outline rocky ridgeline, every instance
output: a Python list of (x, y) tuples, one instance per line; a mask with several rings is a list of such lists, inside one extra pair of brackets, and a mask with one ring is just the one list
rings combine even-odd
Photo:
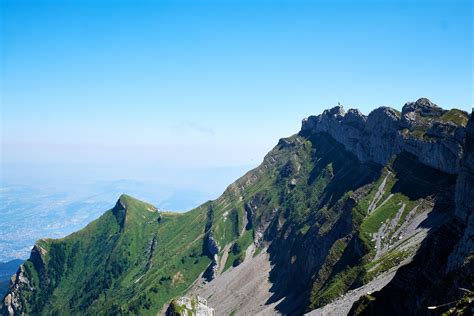
[(15, 311), (22, 311), (22, 302), (20, 294), (21, 290), (32, 290), (33, 288), (29, 279), (25, 275), (25, 269), (23, 265), (21, 265), (16, 274), (12, 276), (10, 286), (10, 292), (4, 299), (5, 308), (8, 315), (15, 315)]
[[(379, 107), (366, 116), (356, 109), (350, 109), (346, 113), (341, 105), (325, 111), (320, 115), (310, 117), (302, 121), (302, 133), (310, 133), (325, 132), (344, 145), (346, 149), (356, 155), (360, 161), (371, 161), (384, 165), (395, 155), (404, 151), (415, 155), (421, 163), (450, 174), (458, 174), (460, 170), (460, 163), (463, 153), (463, 144), (465, 136), (465, 127), (462, 121), (467, 120), (468, 114), (458, 110), (446, 111), (425, 98), (421, 98), (415, 102), (409, 102), (404, 105), (401, 113), (389, 107)], [(449, 113), (462, 122), (454, 123), (458, 120), (449, 120)]]
[[(26, 275), (24, 265), (21, 265), (15, 275), (10, 278), (9, 293), (5, 296), (4, 301), (4, 313), (7, 315), (23, 315), (25, 308), (24, 304), (25, 304), (24, 298), (21, 297), (23, 291), (30, 291), (34, 290), (34, 286), (32, 284), (30, 280)], [(39, 271), (45, 271), (45, 262), (44, 257), (47, 251), (44, 249), (37, 243), (33, 248), (30, 255), (30, 260)]]

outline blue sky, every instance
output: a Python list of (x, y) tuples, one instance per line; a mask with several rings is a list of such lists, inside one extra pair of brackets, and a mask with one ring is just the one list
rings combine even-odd
[(473, 48), (473, 1), (230, 1), (83, 1), (1, 0), (1, 131), (2, 177), (10, 179), (42, 179), (50, 177), (121, 178), (162, 178), (172, 182), (180, 182), (188, 170), (195, 170), (194, 185), (207, 181), (217, 174), (227, 182), (244, 170), (259, 163), (280, 138), (298, 132), (302, 118), (342, 102), (346, 107), (357, 107), (366, 113), (378, 106), (387, 105), (399, 108), (406, 102), (424, 96), (444, 107), (456, 107), (469, 111), (473, 105)]

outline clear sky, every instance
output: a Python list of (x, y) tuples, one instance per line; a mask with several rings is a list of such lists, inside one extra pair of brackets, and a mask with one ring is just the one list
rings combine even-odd
[(183, 169), (202, 170), (195, 182), (206, 182), (210, 174), (257, 165), (280, 138), (298, 132), (302, 118), (341, 103), (348, 107), (357, 107), (367, 114), (372, 108), (389, 105), (400, 109), (404, 103), (423, 96), (444, 107), (456, 107), (469, 111), (473, 105), (473, 1), (259, 1), (197, 1), (108, 1), (102, 0), (84, 1), (1, 0), (1, 160), (3, 177), (27, 179), (57, 175), (96, 177), (159, 178), (166, 172), (171, 179), (184, 176)]

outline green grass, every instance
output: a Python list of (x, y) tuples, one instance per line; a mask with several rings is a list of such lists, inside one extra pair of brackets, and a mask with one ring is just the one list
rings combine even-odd
[[(376, 252), (374, 248), (373, 234), (379, 231), (382, 224), (391, 221), (397, 214), (404, 203), (405, 207), (399, 220), (390, 231), (386, 231), (386, 235), (384, 240), (388, 241), (392, 235), (400, 226), (410, 212), (418, 205), (419, 210), (422, 210), (424, 201), (423, 197), (433, 196), (435, 192), (449, 183), (439, 177), (431, 178), (433, 176), (431, 171), (421, 167), (407, 157), (400, 157), (391, 160), (381, 173), (378, 179), (371, 183), (368, 187), (362, 188), (356, 193), (352, 191), (347, 192), (348, 196), (357, 195), (357, 202), (352, 211), (352, 218), (354, 233), (365, 246), (364, 252), (355, 256), (350, 247), (340, 244), (338, 248), (333, 247), (327, 256), (324, 264), (315, 276), (315, 279), (310, 297), (310, 308), (317, 308), (331, 301), (352, 287), (358, 287), (384, 272), (398, 265), (411, 254), (411, 250), (395, 248), (375, 261), (371, 261)], [(367, 215), (367, 210), (383, 180), (387, 177), (388, 171), (392, 172), (387, 178), (383, 194), (372, 213)], [(344, 255), (340, 252), (344, 248)], [(391, 195), (390, 199), (386, 200)]]
[(248, 230), (238, 239), (234, 242), (230, 250), (224, 267), (224, 272), (232, 266), (236, 266), (242, 262), (245, 258), (245, 254), (246, 250), (253, 242), (253, 230)]
[(409, 256), (411, 252), (408, 250), (400, 250), (396, 249), (387, 253), (383, 256), (374, 261), (371, 262), (365, 266), (367, 272), (364, 276), (364, 282), (366, 283), (370, 281), (375, 277), (388, 270), (398, 265)]
[(263, 248), (259, 247), (257, 247), (254, 252), (253, 257), (257, 256), (258, 255), (262, 252)]
[(421, 139), (424, 138), (425, 135), (427, 131), (427, 129), (423, 128), (419, 127), (421, 128), (416, 128), (410, 132), (411, 135)]
[(315, 281), (312, 285), (311, 293), (312, 309), (314, 309), (318, 307), (319, 302), (317, 298), (319, 297), (322, 289), (326, 286), (335, 266), (340, 259), (344, 252), (347, 246), (348, 241), (344, 238), (335, 241), (331, 247), (324, 263), (320, 270), (319, 270)]
[[(202, 255), (204, 225), (206, 221), (206, 212), (199, 209), (180, 215), (166, 213), (158, 214), (150, 205), (123, 195), (120, 200), (126, 207), (125, 212), (109, 211), (80, 231), (62, 239), (40, 241), (39, 244), (49, 252), (45, 257), (48, 282), (38, 265), (36, 268), (30, 260), (24, 264), (33, 283), (38, 285), (39, 291), (31, 296), (33, 308), (25, 312), (49, 315), (55, 314), (90, 315), (122, 311), (131, 314), (154, 315), (161, 306), (176, 296), (182, 294), (197, 277), (211, 263), (208, 257)], [(154, 237), (157, 241), (152, 253), (151, 245)], [(159, 216), (163, 219), (158, 223)], [(153, 267), (147, 270), (147, 265)]]
[(369, 206), (371, 202), (374, 198), (378, 189), (387, 175), (387, 171), (388, 170), (384, 169), (379, 178), (372, 184), (371, 184), (369, 192), (358, 202), (357, 207), (358, 207), (360, 212), (364, 214), (364, 216), (367, 214)]
[(339, 273), (334, 276), (331, 280), (326, 288), (318, 294), (314, 301), (315, 306), (323, 306), (327, 304), (337, 297), (345, 293), (351, 286), (357, 278), (362, 271), (362, 267), (357, 266), (355, 267), (350, 267)]
[[(413, 209), (415, 202), (400, 192), (393, 192), (395, 186), (399, 180), (395, 170), (392, 169), (391, 164), (389, 164), (387, 168), (391, 169), (391, 173), (387, 178), (383, 194), (372, 213), (364, 218), (359, 228), (359, 235), (361, 239), (366, 245), (367, 249), (372, 249), (374, 244), (371, 240), (374, 233), (378, 231), (382, 224), (388, 222), (395, 216), (402, 206), (405, 203), (405, 208), (401, 215), (401, 217), (394, 230), (398, 228), (409, 212)], [(358, 206), (359, 212), (362, 210), (368, 209), (369, 203), (374, 199), (375, 193), (380, 185), (387, 175), (387, 171), (385, 171), (373, 186), (368, 195), (360, 201)], [(388, 197), (392, 194), (394, 195), (390, 198)], [(389, 198), (388, 202), (385, 200)]]
[[(273, 155), (278, 156), (274, 168), (262, 168), (253, 172), (258, 174), (258, 180), (249, 185), (242, 184), (244, 199), (229, 188), (221, 199), (204, 205), (184, 214), (159, 213), (149, 204), (137, 200), (125, 195), (119, 198), (124, 207), (116, 207), (108, 212), (82, 230), (62, 239), (54, 240), (43, 240), (38, 242), (47, 252), (43, 259), (46, 263), (47, 275), (29, 261), (25, 265), (32, 281), (40, 289), (34, 293), (24, 293), (36, 310), (31, 309), (24, 312), (49, 315), (56, 314), (85, 315), (126, 313), (130, 314), (153, 315), (174, 297), (182, 295), (210, 263), (210, 259), (203, 253), (204, 229), (208, 221), (207, 216), (209, 206), (214, 208), (211, 226), (212, 232), (221, 247), (232, 242), (239, 244), (238, 251), (230, 255), (230, 264), (244, 259), (245, 250), (253, 241), (253, 230), (246, 230), (241, 237), (245, 212), (243, 206), (257, 195), (267, 196), (269, 201), (278, 198), (272, 187), (278, 175), (277, 169), (290, 158), (291, 149), (273, 150)], [(255, 220), (273, 209), (270, 204), (256, 212)]]
[(393, 218), (401, 207), (401, 203), (407, 202), (408, 198), (398, 193), (393, 196), (383, 205), (378, 207), (365, 219), (360, 228), (360, 231), (363, 236), (372, 236), (372, 234), (376, 233), (382, 224), (383, 223)]
[(354, 305), (356, 309), (354, 310), (353, 315), (361, 315), (365, 310), (370, 303), (376, 300), (376, 298), (370, 294), (365, 294), (367, 295), (363, 295)]
[(469, 119), (469, 115), (465, 112), (458, 109), (452, 109), (447, 112), (441, 116), (441, 120), (445, 122), (449, 121), (462, 126), (466, 126)]

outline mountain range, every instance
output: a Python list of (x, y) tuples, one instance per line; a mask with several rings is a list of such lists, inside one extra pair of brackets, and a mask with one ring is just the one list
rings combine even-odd
[(446, 110), (423, 98), (414, 102), (407, 102), (400, 111), (387, 107), (377, 108), (366, 116), (355, 109), (346, 110), (338, 106), (303, 120), (301, 130), (295, 135), (280, 139), (258, 167), (250, 171), (229, 186), (221, 196), (185, 213), (162, 212), (152, 205), (123, 194), (113, 207), (83, 229), (61, 239), (42, 239), (37, 241), (29, 257), (12, 277), (2, 304), (3, 315), (271, 315), (275, 314), (294, 315), (391, 315), (472, 314), (474, 294), (474, 116), (456, 109)]

